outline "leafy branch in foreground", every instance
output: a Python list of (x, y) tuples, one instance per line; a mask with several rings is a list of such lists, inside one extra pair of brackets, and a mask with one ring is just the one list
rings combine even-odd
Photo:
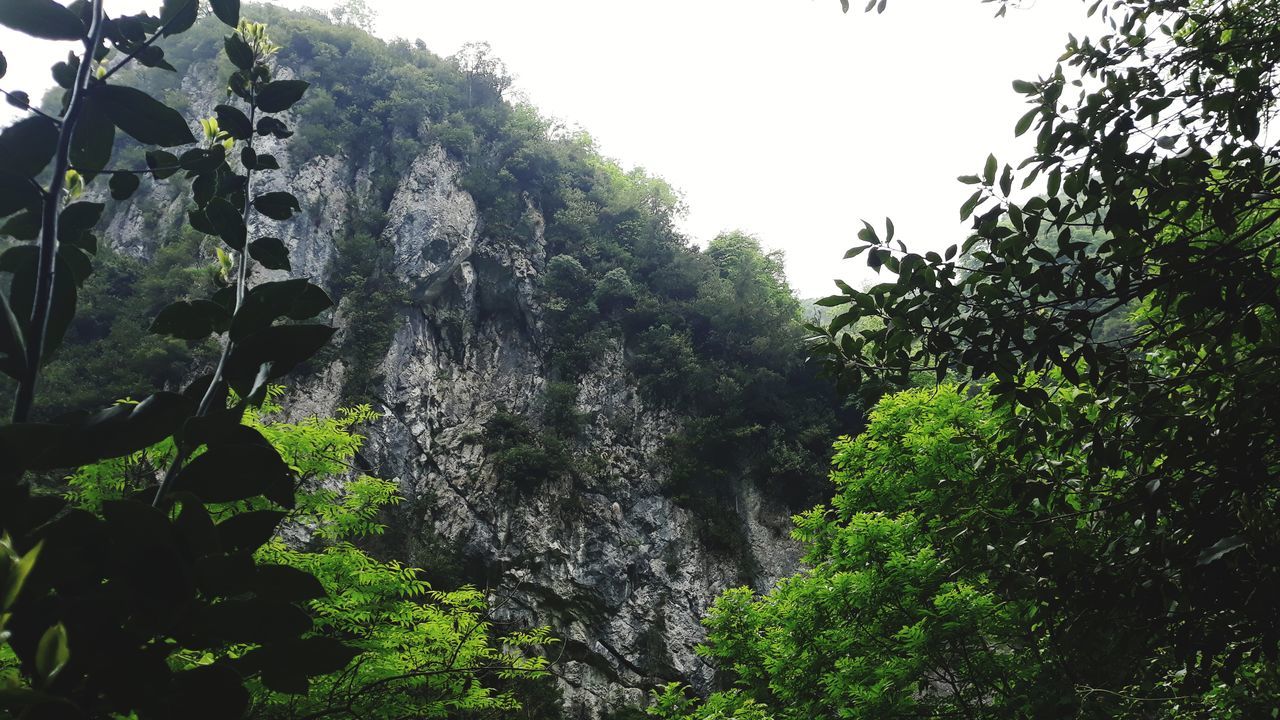
[[(1129, 673), (1088, 687), (1089, 697), (1168, 698), (1251, 687), (1255, 660), (1280, 657), (1280, 618), (1274, 612), (1278, 584), (1280, 428), (1275, 389), (1280, 383), (1280, 149), (1264, 129), (1275, 116), (1280, 45), (1279, 4), (1272, 0), (1101, 1), (1088, 6), (1106, 22), (1101, 38), (1070, 39), (1060, 64), (1042, 78), (1012, 84), (1030, 106), (1013, 131), (1035, 134), (1035, 152), (1016, 166), (989, 157), (980, 172), (958, 179), (975, 188), (960, 214), (974, 223), (968, 240), (943, 252), (911, 253), (888, 223), (883, 233), (867, 224), (850, 254), (892, 277), (863, 291), (841, 283), (841, 292), (821, 302), (838, 310), (826, 327), (814, 327), (814, 355), (852, 384), (869, 377), (903, 378), (923, 368), (981, 384), (1006, 414), (1007, 443), (1028, 465), (1015, 493), (1021, 512), (1048, 527), (1073, 525), (1072, 513), (1047, 512), (1044, 503), (1065, 489), (1094, 516), (1092, 531), (1100, 539), (1088, 578), (1111, 598), (1105, 616), (1079, 608), (1063, 617), (1062, 637), (1122, 632), (1133, 645)], [(1085, 602), (1065, 589), (1078, 567), (1062, 565), (1061, 554), (1048, 554), (1026, 568), (1043, 603)]]
[[(306, 599), (315, 623), (308, 634), (312, 654), (302, 662), (324, 665), (327, 652), (353, 658), (344, 668), (313, 677), (293, 694), (281, 690), (281, 684), (297, 680), (279, 669), (300, 661), (239, 644), (211, 657), (261, 669), (263, 676), (249, 684), (252, 717), (297, 720), (304, 718), (394, 719), (448, 717), (463, 711), (507, 711), (520, 708), (512, 694), (494, 689), (491, 678), (545, 676), (547, 659), (536, 650), (553, 642), (547, 628), (496, 635), (484, 594), (470, 586), (450, 591), (433, 590), (422, 580), (418, 569), (375, 559), (356, 546), (363, 539), (383, 533), (380, 513), (400, 500), (394, 483), (355, 472), (352, 465), (364, 439), (354, 429), (378, 418), (367, 406), (339, 410), (335, 418), (311, 418), (292, 423), (278, 420), (280, 388), (271, 388), (261, 408), (246, 411), (244, 425), (258, 431), (303, 478), (295, 507), (286, 514), (259, 500), (209, 506), (213, 519), (229, 521), (236, 528), (235, 537), (249, 545), (261, 544), (253, 555), (260, 572), (269, 574), (276, 597)], [(146, 480), (172, 461), (174, 444), (167, 441), (129, 456), (82, 467), (69, 479), (70, 499), (78, 507), (95, 510), (146, 487)], [(211, 661), (209, 652), (201, 650), (181, 653), (174, 661), (190, 668)], [(290, 542), (272, 533), (281, 514)]]
[[(0, 370), (18, 381), (13, 423), (0, 427), (0, 523), (7, 566), (0, 582), (4, 625), (0, 648), (12, 661), (0, 681), (0, 707), (23, 717), (239, 717), (248, 709), (251, 682), (284, 694), (306, 692), (308, 677), (341, 670), (358, 651), (338, 639), (313, 636), (307, 602), (325, 597), (325, 588), (295, 568), (290, 593), (280, 593), (281, 570), (254, 555), (296, 501), (297, 474), (258, 429), (242, 422), (244, 413), (265, 400), (268, 384), (316, 352), (334, 332), (328, 325), (276, 322), (308, 320), (330, 307), (328, 295), (304, 279), (248, 286), (250, 262), (287, 266), (287, 253), (278, 239), (248, 240), (249, 219), (255, 213), (278, 222), (299, 211), (297, 200), (286, 191), (253, 195), (254, 173), (279, 167), (274, 157), (255, 151), (254, 136), (284, 139), (292, 133), (276, 116), (302, 98), (307, 82), (272, 79), (275, 48), (260, 25), (240, 21), (238, 0), (211, 0), (212, 13), (235, 30), (224, 43), (235, 70), (216, 119), (203, 120), (204, 142), (199, 144), (183, 116), (149, 95), (119, 82), (121, 69), (134, 65), (171, 70), (158, 41), (189, 29), (198, 19), (197, 0), (166, 0), (159, 15), (108, 16), (101, 0), (63, 6), (51, 0), (0, 0), (0, 24), (39, 38), (82, 41), (85, 50), (52, 68), (64, 91), (58, 117), (36, 112), (0, 132), (0, 232), (13, 240), (0, 256), (0, 271), (10, 276), (0, 315)], [(44, 423), (31, 423), (40, 373), (75, 314), (77, 288), (91, 272), (98, 241), (91, 231), (106, 205), (76, 198), (98, 178), (107, 175), (111, 198), (123, 201), (139, 188), (141, 173), (162, 180), (183, 171), (192, 193), (191, 226), (224, 242), (236, 264), (236, 283), (208, 299), (181, 300), (162, 310), (152, 331), (187, 340), (226, 335), (217, 370), (180, 393), (165, 392)], [(156, 487), (156, 474), (139, 474), (140, 490), (87, 509), (71, 506), (37, 479), (137, 453), (159, 443), (172, 446), (171, 464)], [(118, 130), (147, 147), (147, 172), (109, 168)], [(270, 670), (245, 661), (262, 655), (275, 659)], [(179, 155), (162, 149), (193, 145)]]

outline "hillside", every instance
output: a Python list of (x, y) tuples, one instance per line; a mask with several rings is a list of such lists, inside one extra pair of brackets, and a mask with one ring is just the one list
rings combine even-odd
[[(746, 234), (726, 234), (699, 248), (675, 229), (680, 195), (662, 180), (603, 158), (586, 134), (565, 133), (530, 107), (503, 99), (510, 82), (499, 62), (479, 51), (460, 61), (441, 60), (420, 45), (384, 42), (316, 15), (250, 5), (244, 15), (266, 22), (279, 45), (279, 76), (307, 79), (313, 88), (287, 120), (298, 134), (272, 151), (284, 169), (267, 182), (291, 186), (306, 212), (288, 224), (272, 226), (291, 250), (292, 276), (312, 278), (334, 297), (339, 335), (329, 350), (298, 374), (284, 402), (295, 418), (365, 402), (381, 413), (360, 460), (373, 474), (395, 481), (406, 498), (374, 551), (425, 568), (440, 589), (471, 582), (488, 588), (505, 620), (528, 625), (549, 623), (564, 641), (559, 670), (566, 717), (597, 717), (671, 679), (710, 689), (714, 672), (692, 652), (705, 633), (698, 620), (720, 591), (741, 583), (763, 588), (796, 570), (800, 553), (788, 538), (790, 515), (822, 498), (831, 439), (856, 424), (803, 359), (801, 307), (786, 283), (780, 258)], [(213, 241), (186, 227), (187, 192), (176, 177), (144, 187), (103, 221), (98, 267), (82, 293), (79, 315), (46, 379), (42, 410), (48, 415), (182, 382), (207, 370), (215, 348), (146, 334), (149, 318), (172, 297), (204, 295), (221, 281)], [(210, 117), (221, 96), (223, 27), (208, 17), (165, 47), (176, 72), (139, 75), (137, 84), (190, 117)], [(146, 164), (126, 138), (116, 149), (119, 164)], [(280, 279), (284, 271), (268, 271), (254, 279)]]

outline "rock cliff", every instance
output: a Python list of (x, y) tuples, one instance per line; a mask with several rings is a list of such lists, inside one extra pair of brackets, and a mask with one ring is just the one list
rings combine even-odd
[[(496, 470), (485, 441), (486, 423), (500, 410), (537, 418), (551, 376), (539, 279), (549, 260), (542, 212), (527, 196), (522, 232), (490, 233), (460, 178), (467, 169), (438, 144), (417, 139), (431, 136), (428, 127), (396, 144), (413, 153), (390, 188), (371, 179), (387, 173), (385, 156), (355, 156), (347, 150), (295, 159), (289, 142), (270, 141), (259, 151), (275, 153), (283, 170), (264, 176), (254, 190), (292, 189), (305, 212), (288, 223), (250, 227), (251, 236), (270, 234), (283, 238), (291, 251), (293, 274), (331, 287), (338, 242), (353, 232), (352, 216), (376, 214), (383, 220), (377, 242), (393, 259), (386, 271), (405, 299), (391, 310), (390, 344), (376, 357), (373, 392), (382, 420), (365, 430), (369, 439), (363, 458), (374, 473), (398, 482), (406, 498), (385, 552), (415, 563), (419, 546), (446, 545), (482, 568), (500, 620), (530, 625), (550, 624), (562, 641), (558, 664), (567, 718), (599, 718), (608, 708), (639, 701), (655, 685), (676, 679), (709, 688), (713, 672), (693, 652), (704, 636), (699, 620), (718, 593), (745, 580), (761, 588), (796, 570), (799, 550), (788, 537), (790, 510), (743, 480), (731, 511), (742, 525), (744, 547), (729, 552), (708, 547), (695, 516), (665, 492), (668, 470), (661, 450), (686, 420), (677, 412), (647, 403), (627, 365), (623, 341), (614, 339), (577, 381), (576, 410), (585, 420), (571, 450), (580, 470), (530, 488), (516, 488)], [(103, 233), (119, 251), (146, 258), (167, 230), (181, 227), (188, 199), (172, 184), (148, 184), (135, 198), (113, 212)], [(299, 379), (290, 400), (293, 415), (330, 413), (341, 404), (350, 364), (334, 353)], [(219, 96), (213, 63), (194, 64), (179, 87), (191, 117), (209, 116)], [(346, 299), (335, 312), (339, 345), (350, 331)], [(254, 280), (279, 279), (284, 273), (260, 271)], [(305, 117), (286, 117), (295, 129), (310, 121)]]
[[(706, 548), (691, 514), (662, 492), (666, 472), (660, 450), (682, 421), (679, 415), (644, 403), (624, 363), (623, 348), (615, 343), (579, 381), (577, 410), (587, 421), (574, 451), (592, 471), (519, 493), (504, 485), (488, 459), (483, 440), (486, 421), (500, 408), (535, 416), (548, 379), (536, 285), (547, 258), (535, 207), (532, 235), (519, 241), (486, 237), (473, 200), (456, 182), (461, 169), (439, 146), (427, 146), (411, 164), (385, 209), (387, 224), (381, 238), (394, 251), (396, 279), (408, 290), (409, 302), (397, 311), (393, 340), (379, 364), (381, 422), (368, 429), (367, 461), (377, 474), (397, 481), (408, 501), (400, 521), (417, 533), (430, 533), (486, 566), (501, 620), (553, 626), (563, 641), (559, 666), (568, 717), (596, 718), (607, 708), (638, 700), (656, 684), (674, 679), (709, 687), (712, 672), (692, 651), (704, 636), (698, 620), (719, 592), (742, 581), (742, 558)], [(364, 170), (344, 156), (320, 157), (295, 165), (283, 146), (278, 152), (285, 170), (270, 186), (290, 185), (307, 212), (286, 226), (271, 228), (289, 244), (296, 275), (324, 282), (350, 207), (373, 204)], [(762, 587), (795, 570), (799, 554), (787, 536), (790, 512), (745, 483), (736, 511), (746, 530), (755, 584)], [(160, 185), (114, 215), (105, 237), (146, 239), (157, 221), (139, 208), (160, 208), (160, 226), (176, 226), (185, 199)], [(344, 363), (338, 358), (304, 378), (292, 396), (294, 414), (329, 413), (340, 404)], [(124, 240), (117, 249), (145, 257), (151, 248)], [(411, 562), (411, 551), (388, 548)]]

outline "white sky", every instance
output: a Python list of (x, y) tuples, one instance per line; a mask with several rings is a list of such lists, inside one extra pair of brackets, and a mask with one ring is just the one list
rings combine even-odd
[[(1026, 156), (1027, 142), (1014, 140), (1012, 126), (1026, 109), (1009, 84), (1015, 78), (1032, 79), (1051, 70), (1069, 31), (1083, 32), (1085, 4), (1077, 0), (1034, 0), (997, 21), (992, 7), (973, 0), (891, 0), (884, 15), (861, 14), (858, 0), (847, 16), (833, 0), (368, 0), (378, 13), (378, 36), (421, 38), (434, 52), (447, 56), (469, 41), (488, 41), (517, 77), (516, 88), (545, 113), (589, 130), (605, 153), (629, 166), (641, 165), (684, 192), (689, 209), (682, 228), (700, 243), (727, 229), (741, 229), (786, 252), (789, 278), (802, 297), (829, 294), (834, 276), (860, 284), (871, 276), (863, 260), (840, 261), (864, 218), (879, 226), (888, 215), (912, 250), (939, 249), (963, 237), (957, 209), (971, 190), (954, 179), (978, 171), (989, 151), (1010, 162)], [(0, 88), (25, 90), (36, 98), (49, 84), (48, 68), (61, 51), (0, 28), (0, 45), (11, 67)], [(107, 0), (108, 13), (158, 6), (141, 0)], [(294, 0), (287, 5), (333, 6), (331, 1)]]

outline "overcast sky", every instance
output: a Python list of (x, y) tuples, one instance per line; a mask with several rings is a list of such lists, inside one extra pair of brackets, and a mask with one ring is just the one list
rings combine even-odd
[[(769, 247), (785, 250), (790, 281), (804, 297), (829, 294), (834, 276), (861, 283), (870, 277), (862, 260), (840, 261), (864, 218), (880, 225), (888, 215), (912, 250), (939, 249), (963, 237), (957, 209), (968, 193), (954, 178), (980, 169), (988, 151), (1011, 161), (1025, 156), (1027, 145), (1013, 139), (1013, 125), (1026, 108), (1009, 85), (1014, 78), (1031, 79), (1051, 71), (1069, 32), (1087, 28), (1080, 0), (1037, 0), (999, 20), (979, 0), (892, 0), (883, 15), (841, 12), (837, 0), (421, 0), (369, 0), (379, 14), (376, 31), (382, 37), (421, 38), (436, 54), (450, 55), (468, 41), (488, 41), (517, 78), (517, 88), (543, 112), (590, 131), (606, 154), (629, 166), (642, 166), (683, 191), (689, 210), (682, 227), (700, 244), (729, 228), (755, 233)], [(47, 68), (59, 52), (0, 28), (0, 45), (11, 67), (0, 88), (27, 90), (35, 98), (49, 84)], [(157, 2), (107, 0), (108, 12), (153, 7)], [(330, 8), (333, 2), (295, 0), (284, 4)]]

